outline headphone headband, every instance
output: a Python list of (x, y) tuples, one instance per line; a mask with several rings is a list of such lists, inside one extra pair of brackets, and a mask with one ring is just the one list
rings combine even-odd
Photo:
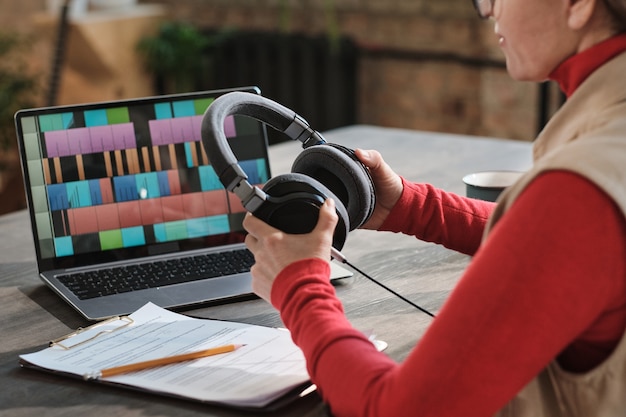
[(241, 180), (246, 180), (247, 176), (239, 166), (224, 134), (224, 124), (226, 117), (236, 114), (251, 117), (264, 123), (294, 140), (302, 142), (304, 147), (325, 143), (324, 139), (321, 134), (310, 127), (306, 120), (291, 110), (277, 103), (258, 95), (244, 92), (231, 92), (218, 97), (209, 107), (203, 116), (201, 128), (202, 143), (221, 182), (229, 190), (234, 192)]

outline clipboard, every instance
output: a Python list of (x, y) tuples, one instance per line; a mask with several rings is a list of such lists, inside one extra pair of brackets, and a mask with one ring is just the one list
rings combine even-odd
[[(38, 352), (20, 355), (20, 366), (81, 379), (85, 374), (95, 370), (94, 366), (105, 367), (137, 362), (139, 356), (143, 360), (166, 356), (184, 350), (198, 350), (202, 347), (236, 341), (247, 345), (234, 352), (122, 375), (85, 382), (109, 385), (193, 401), (252, 411), (263, 412), (276, 410), (297, 399), (316, 395), (309, 378), (303, 353), (293, 344), (290, 334), (282, 329), (217, 320), (192, 318), (166, 310), (150, 303), (131, 315), (115, 317), (75, 331), (51, 341), (49, 347)], [(222, 381), (228, 381), (219, 386), (211, 386), (218, 373)]]
[[(48, 342), (49, 347), (57, 346), (63, 349), (68, 350), (82, 345), (91, 341), (99, 336), (119, 330), (133, 324), (134, 320), (129, 316), (116, 316), (109, 319), (99, 322), (87, 327), (80, 327), (68, 334), (52, 340)], [(117, 322), (119, 320), (121, 324), (111, 329), (104, 329), (93, 335), (81, 341), (73, 343), (67, 342), (74, 337), (80, 335), (85, 332), (105, 326), (109, 324)]]

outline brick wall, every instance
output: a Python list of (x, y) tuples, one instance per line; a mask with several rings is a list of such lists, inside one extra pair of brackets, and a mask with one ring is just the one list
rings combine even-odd
[[(168, 7), (172, 19), (188, 21), (204, 28), (232, 27), (259, 30), (275, 30), (311, 34), (330, 33), (336, 29), (342, 34), (352, 37), (364, 51), (359, 65), (358, 122), (386, 126), (532, 140), (537, 130), (537, 84), (514, 82), (506, 74), (503, 57), (495, 41), (492, 23), (478, 20), (469, 0), (185, 0), (139, 0), (143, 3), (161, 3)], [(26, 16), (45, 10), (47, 0), (0, 0), (0, 23), (5, 28), (29, 32), (33, 27)], [(35, 68), (47, 68), (50, 53), (44, 46), (33, 59)], [(52, 40), (43, 41), (51, 47)], [(329, 3), (333, 12), (328, 14)]]
[[(537, 130), (537, 84), (515, 82), (509, 78), (504, 67), (504, 59), (496, 44), (492, 23), (479, 20), (469, 0), (299, 0), (215, 0), (208, 2), (201, 0), (157, 0), (170, 8), (173, 19), (189, 21), (203, 27), (217, 28), (230, 27), (260, 30), (282, 30), (292, 32), (315, 34), (332, 32), (335, 23), (341, 34), (351, 36), (364, 50), (359, 73), (358, 122), (386, 126), (532, 140)], [(325, 4), (334, 3), (334, 13), (329, 14)]]

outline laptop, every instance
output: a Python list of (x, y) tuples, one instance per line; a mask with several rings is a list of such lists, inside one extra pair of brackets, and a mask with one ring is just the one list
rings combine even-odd
[[(201, 144), (200, 125), (205, 110), (216, 97), (230, 91), (244, 91), (261, 94), (256, 86), (117, 101), (21, 110), (15, 118), (39, 274), (42, 280), (63, 299), (90, 321), (132, 313), (148, 302), (170, 309), (188, 308), (209, 303), (231, 302), (253, 297), (249, 270), (254, 260), (244, 244), (245, 231), (241, 225), (246, 211), (235, 195), (226, 191), (217, 177)], [(252, 184), (261, 185), (270, 178), (266, 125), (251, 118), (235, 115), (226, 119), (224, 130), (233, 151)], [(334, 264), (333, 279), (350, 276), (350, 272)]]

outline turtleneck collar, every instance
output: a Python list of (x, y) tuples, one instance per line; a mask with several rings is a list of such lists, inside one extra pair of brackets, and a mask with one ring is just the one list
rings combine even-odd
[(565, 95), (569, 98), (583, 81), (593, 72), (598, 68), (622, 52), (626, 51), (626, 33), (621, 33), (597, 44), (565, 60), (549, 75), (549, 79), (556, 81)]

